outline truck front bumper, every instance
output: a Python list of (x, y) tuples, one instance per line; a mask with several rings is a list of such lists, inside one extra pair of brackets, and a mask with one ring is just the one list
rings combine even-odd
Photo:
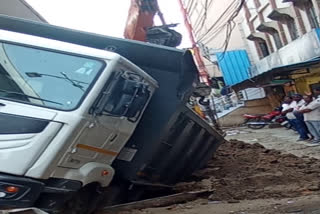
[(27, 178), (14, 176), (0, 173), (0, 210), (4, 209), (24, 207), (32, 207), (44, 188), (44, 183), (31, 179)]

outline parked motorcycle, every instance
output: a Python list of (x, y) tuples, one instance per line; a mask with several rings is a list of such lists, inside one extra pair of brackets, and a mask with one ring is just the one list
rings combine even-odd
[(288, 129), (292, 129), (292, 130), (296, 131), (295, 129), (288, 120), (286, 116), (281, 115), (282, 107), (277, 107), (279, 108), (276, 108), (271, 112), (267, 114), (245, 114), (242, 116), (246, 119), (245, 120), (244, 124), (248, 126), (248, 128), (255, 129), (261, 129), (265, 127), (266, 125), (275, 124), (279, 124), (284, 127)]
[(280, 106), (269, 113), (267, 114), (244, 114), (243, 116), (245, 119), (244, 125), (245, 124), (249, 127), (247, 128), (256, 129), (261, 129), (265, 127), (267, 125), (274, 123), (284, 123), (285, 121), (285, 117), (281, 116), (281, 112), (282, 108)]

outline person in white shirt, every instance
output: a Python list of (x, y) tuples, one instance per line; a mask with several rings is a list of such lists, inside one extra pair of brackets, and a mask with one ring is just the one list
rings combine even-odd
[(304, 100), (303, 100), (301, 95), (299, 94), (295, 94), (292, 98), (290, 103), (290, 97), (286, 97), (285, 100), (285, 101), (288, 105), (283, 106), (282, 114), (286, 116), (291, 124), (293, 125), (299, 134), (300, 135), (298, 140), (296, 141), (301, 141), (308, 140), (309, 138), (308, 134), (308, 130), (303, 118), (303, 114), (299, 113), (297, 110), (304, 104)]
[(304, 119), (307, 125), (310, 132), (313, 136), (314, 138), (312, 142), (311, 140), (311, 144), (318, 145), (320, 145), (320, 98), (314, 99), (313, 99), (312, 95), (305, 95), (304, 97), (305, 103), (299, 110), (299, 112), (304, 114)]
[(283, 113), (290, 108), (290, 104), (291, 104), (293, 100), (292, 101), (292, 97), (288, 96), (285, 96), (283, 102), (282, 107), (282, 111)]
[[(292, 101), (292, 97), (288, 96), (285, 96), (283, 102), (281, 106), (282, 108), (282, 115), (285, 116), (286, 116), (288, 108), (289, 110), (290, 108), (290, 104), (291, 104), (293, 100)], [(290, 122), (291, 126), (295, 127), (295, 124), (288, 118), (287, 117), (289, 124)]]
[(198, 105), (200, 108), (200, 109), (204, 114), (206, 119), (210, 126), (212, 126), (216, 128), (216, 130), (220, 131), (220, 128), (217, 122), (215, 113), (215, 109), (212, 109), (211, 106), (211, 101), (209, 96), (199, 96), (198, 101)]

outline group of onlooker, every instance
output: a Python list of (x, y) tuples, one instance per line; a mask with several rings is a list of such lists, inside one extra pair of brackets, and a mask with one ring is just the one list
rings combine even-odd
[(286, 96), (282, 105), (282, 114), (286, 116), (291, 124), (297, 131), (300, 135), (298, 141), (309, 141), (310, 145), (320, 145), (320, 87), (314, 90), (314, 95), (308, 94), (303, 96), (299, 94), (295, 94), (291, 96)]

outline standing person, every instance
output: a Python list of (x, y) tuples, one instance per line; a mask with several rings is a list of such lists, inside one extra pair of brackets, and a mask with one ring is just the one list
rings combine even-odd
[[(319, 88), (317, 97), (314, 101), (312, 95), (306, 95), (304, 96), (305, 104), (300, 108), (299, 112), (303, 114), (304, 114), (304, 119), (310, 132), (313, 136), (315, 138), (311, 141), (311, 145), (320, 145), (320, 99), (319, 94), (320, 96), (320, 88)], [(315, 94), (317, 93), (316, 91)]]
[(309, 132), (306, 124), (304, 120), (304, 115), (298, 111), (305, 103), (305, 100), (304, 100), (302, 95), (300, 94), (295, 94), (291, 96), (293, 97), (293, 101), (290, 107), (292, 107), (292, 113), (296, 119), (294, 119), (294, 121), (297, 125), (298, 129), (303, 130), (302, 133), (306, 133), (307, 140), (308, 139), (310, 140), (313, 139), (308, 137)]
[(285, 96), (283, 100), (282, 107), (282, 113), (285, 114), (287, 113), (283, 112), (288, 109), (289, 109), (289, 106), (293, 100), (292, 101), (292, 97), (288, 96)]
[[(294, 113), (295, 110), (296, 112), (299, 108), (299, 107), (303, 105), (304, 101), (302, 100), (302, 96), (298, 94), (294, 94), (296, 95), (293, 95), (293, 98), (286, 96), (284, 101), (285, 103), (283, 106), (282, 114), (286, 116), (288, 119), (291, 125), (293, 125), (299, 134), (300, 135), (297, 141), (304, 141), (309, 139), (308, 135), (308, 131), (304, 121), (302, 115), (298, 113)], [(298, 118), (295, 116), (298, 115)]]
[[(283, 100), (282, 106), (281, 104), (282, 109), (281, 111), (283, 116), (286, 116), (287, 112), (287, 111), (290, 107), (291, 102), (294, 101), (291, 99), (293, 98), (289, 96), (285, 96)], [(291, 126), (295, 127), (295, 125), (292, 121), (291, 119), (287, 118), (289, 123), (291, 124)]]
[(208, 97), (202, 96), (201, 96), (198, 101), (198, 103), (202, 112), (203, 112), (207, 120), (211, 126), (214, 126), (215, 122), (216, 122), (215, 119), (214, 113), (210, 107), (210, 99)]
[(304, 106), (305, 100), (304, 101), (303, 96), (300, 94), (295, 94), (293, 95), (292, 96), (294, 105), (292, 105), (293, 107), (293, 111), (297, 111), (303, 104)]
[(316, 99), (320, 99), (320, 87), (318, 87), (313, 90), (315, 91), (313, 91)]

